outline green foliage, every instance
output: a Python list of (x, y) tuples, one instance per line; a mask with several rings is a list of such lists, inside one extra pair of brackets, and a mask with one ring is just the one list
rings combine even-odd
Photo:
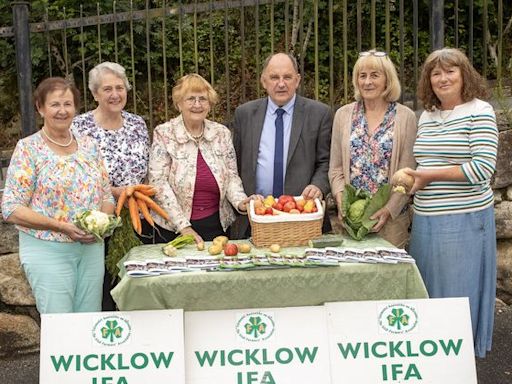
[[(162, 17), (151, 18), (149, 25), (149, 48), (145, 19), (117, 22), (117, 45), (114, 40), (114, 24), (106, 24), (76, 27), (31, 34), (33, 82), (34, 86), (47, 76), (68, 76), (76, 81), (89, 110), (95, 105), (83, 79), (92, 67), (101, 61), (117, 61), (126, 68), (129, 79), (134, 84), (135, 104), (129, 94), (127, 109), (139, 113), (148, 121), (151, 115), (154, 126), (166, 119), (165, 89), (170, 97), (172, 86), (183, 73), (198, 72), (213, 84), (222, 100), (213, 112), (215, 120), (229, 122), (235, 107), (244, 101), (263, 96), (259, 80), (262, 62), (272, 51), (284, 51), (287, 43), (303, 65), (301, 92), (308, 97), (315, 97), (315, 59), (319, 70), (318, 96), (321, 101), (337, 105), (352, 98), (350, 71), (358, 56), (358, 44), (357, 1), (347, 1), (347, 25), (343, 24), (342, 2), (333, 2), (333, 68), (329, 67), (329, 15), (328, 0), (318, 0), (318, 56), (315, 58), (314, 13), (314, 1), (304, 1), (297, 42), (292, 46), (290, 42), (293, 28), (293, 1), (289, 1), (288, 36), (285, 36), (285, 2), (274, 1), (274, 23), (271, 25), (271, 4), (230, 9), (227, 13), (222, 9), (196, 13), (197, 30), (194, 35), (194, 3), (198, 8), (207, 3), (185, 0), (181, 2), (167, 2), (166, 7), (173, 12), (165, 18), (165, 31)], [(400, 20), (399, 0), (390, 0), (389, 42), (386, 41), (385, 1), (376, 1), (376, 18), (374, 22), (376, 34), (375, 48), (384, 49), (390, 44), (390, 56), (402, 75), (403, 93), (409, 99), (414, 96), (416, 79), (413, 37), (413, 2), (404, 2), (403, 24)], [(97, 2), (82, 2), (82, 9), (79, 0), (33, 0), (31, 4), (30, 22), (42, 22), (48, 13), (48, 21), (93, 17), (100, 15), (113, 14), (113, 0)], [(7, 122), (18, 112), (16, 78), (14, 38), (0, 38), (0, 48), (3, 54), (0, 58), (0, 121)], [(430, 51), (429, 10), (430, 0), (418, 1), (418, 68)], [(482, 71), (484, 54), (482, 20), (483, 0), (474, 0), (473, 58), (476, 68)], [(459, 46), (467, 51), (469, 45), (468, 0), (459, 0), (457, 29)], [(373, 49), (371, 38), (371, 1), (361, 1), (361, 50)], [(455, 12), (453, 2), (445, 2), (445, 38), (447, 45), (455, 45)], [(498, 25), (496, 1), (488, 1), (489, 27), (489, 49), (496, 46)], [(115, 4), (117, 14), (144, 11), (147, 1), (134, 0), (132, 10), (130, 0), (117, 0)], [(0, 21), (2, 25), (12, 25), (11, 4), (5, 1), (0, 3)], [(509, 32), (504, 38), (504, 64), (512, 67), (512, 46)], [(496, 60), (488, 53), (486, 66), (488, 78), (496, 77)], [(512, 14), (512, 4), (504, 2), (504, 26)], [(163, 8), (164, 0), (148, 2), (150, 9)], [(244, 39), (240, 38), (242, 13), (244, 17)], [(334, 94), (330, 95), (330, 75), (334, 78)], [(344, 32), (347, 37), (347, 50), (342, 49)], [(176, 111), (170, 106), (166, 117), (175, 115)], [(344, 77), (344, 62), (346, 58), (348, 77)], [(164, 83), (164, 59), (168, 82)], [(348, 84), (348, 95), (344, 93), (344, 83)], [(148, 60), (150, 69), (151, 82), (148, 77)], [(272, 26), (274, 33), (273, 45), (271, 39)], [(184, 7), (179, 13), (180, 4)], [(181, 51), (179, 38), (181, 33)]]

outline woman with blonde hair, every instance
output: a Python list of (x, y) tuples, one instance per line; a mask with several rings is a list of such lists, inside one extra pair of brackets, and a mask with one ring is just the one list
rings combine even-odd
[[(401, 90), (395, 67), (386, 52), (372, 50), (360, 53), (353, 70), (354, 102), (339, 108), (334, 119), (331, 146), (329, 176), (332, 193), (336, 200), (340, 215), (343, 192), (346, 184), (351, 184), (356, 188), (375, 193), (381, 185), (389, 183), (394, 171), (404, 167), (416, 167), (412, 151), (416, 133), (416, 119), (412, 110), (398, 103)], [(407, 210), (409, 197), (393, 191), (386, 205), (374, 214), (371, 219), (378, 220), (372, 230), (399, 248), (404, 248), (408, 240), (408, 229), (410, 222)]]
[(180, 115), (155, 128), (149, 163), (148, 181), (158, 189), (154, 199), (168, 212), (170, 218), (169, 222), (155, 215), (154, 219), (158, 230), (154, 232), (156, 242), (168, 242), (178, 234), (192, 234), (198, 244), (220, 235), (224, 235), (235, 217), (232, 207), (245, 214), (249, 199), (244, 192), (241, 180), (237, 172), (236, 157), (231, 138), (231, 134), (227, 127), (206, 118), (212, 108), (218, 101), (218, 94), (205, 79), (197, 74), (190, 74), (180, 78), (172, 91), (173, 102)]
[(494, 196), (491, 187), (491, 178), (495, 170), (498, 141), (498, 133), (493, 106), (480, 99), (487, 96), (488, 92), (484, 79), (477, 73), (464, 53), (457, 49), (445, 48), (432, 52), (427, 58), (423, 67), (418, 88), (418, 95), (424, 105), (425, 110), (420, 118), (414, 152), (419, 169), (409, 172), (416, 180), (410, 193), (414, 193), (414, 213), (411, 237), (410, 254), (415, 258), (430, 296), (434, 298), (453, 297), (468, 297), (470, 307), (476, 357), (483, 357), (491, 348), (493, 329), (496, 286), (496, 241), (494, 211)]

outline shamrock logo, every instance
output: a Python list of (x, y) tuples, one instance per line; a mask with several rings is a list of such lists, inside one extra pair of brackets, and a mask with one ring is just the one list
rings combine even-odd
[(119, 339), (122, 335), (123, 329), (120, 325), (119, 327), (117, 320), (109, 320), (104, 324), (107, 326), (102, 327), (101, 330), (101, 334), (104, 339), (110, 338), (109, 339), (111, 344), (114, 340), (114, 337)]
[(251, 335), (252, 333), (254, 338), (257, 338), (260, 334), (264, 334), (266, 331), (266, 327), (267, 327), (266, 323), (262, 322), (260, 315), (255, 317), (251, 317), (249, 318), (249, 322), (245, 324), (245, 330), (247, 335)]
[(396, 326), (397, 330), (401, 330), (401, 326), (407, 326), (409, 323), (409, 315), (405, 314), (404, 315), (404, 310), (401, 308), (394, 308), (391, 310), (391, 314), (387, 316), (388, 323), (390, 327)]

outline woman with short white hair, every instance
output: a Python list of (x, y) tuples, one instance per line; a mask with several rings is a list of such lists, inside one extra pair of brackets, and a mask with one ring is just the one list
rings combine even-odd
[[(116, 201), (127, 186), (142, 183), (146, 176), (149, 157), (149, 136), (145, 122), (142, 117), (124, 110), (126, 105), (128, 92), (131, 88), (123, 66), (112, 62), (104, 62), (95, 66), (89, 73), (89, 88), (97, 104), (95, 109), (75, 117), (72, 123), (72, 130), (78, 136), (88, 136), (94, 139), (98, 145), (105, 163), (110, 179), (112, 192)], [(112, 277), (105, 271), (103, 310), (114, 310), (115, 306), (110, 294)], [(105, 246), (107, 251), (108, 243), (108, 239)]]

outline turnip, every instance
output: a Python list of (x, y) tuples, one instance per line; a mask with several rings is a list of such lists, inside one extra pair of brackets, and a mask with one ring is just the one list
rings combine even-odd
[(405, 172), (413, 170), (409, 168), (402, 168), (394, 173), (392, 177), (391, 183), (393, 186), (393, 191), (395, 192), (404, 194), (409, 193), (413, 186), (415, 181), (414, 177)]

